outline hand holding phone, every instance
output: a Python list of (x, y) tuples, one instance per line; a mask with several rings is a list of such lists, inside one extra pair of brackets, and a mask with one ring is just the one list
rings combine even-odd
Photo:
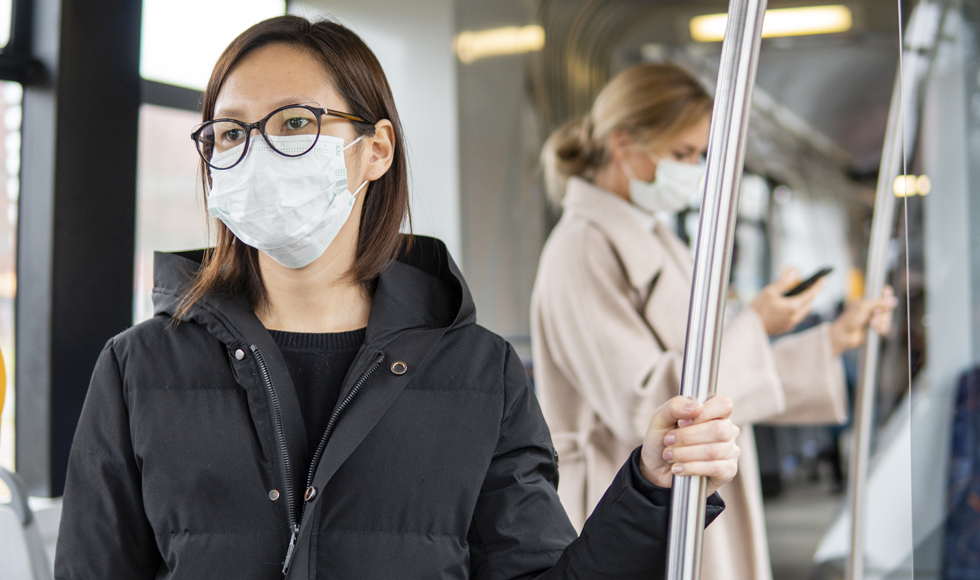
[(825, 267), (787, 291), (782, 295), (785, 297), (790, 297), (798, 295), (809, 289), (822, 278), (833, 271), (833, 267)]
[(805, 280), (794, 285), (795, 275), (790, 271), (785, 271), (779, 279), (766, 286), (752, 302), (752, 306), (759, 318), (767, 334), (771, 337), (780, 335), (793, 329), (811, 312), (814, 296), (803, 295), (824, 277), (833, 270), (829, 268), (824, 268)]

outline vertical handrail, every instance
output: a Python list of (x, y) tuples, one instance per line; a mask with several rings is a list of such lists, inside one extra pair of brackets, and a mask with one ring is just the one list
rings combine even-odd
[[(695, 263), (680, 393), (703, 402), (715, 392), (723, 318), (725, 311), (732, 248), (744, 160), (748, 120), (756, 74), (766, 0), (730, 0), (709, 137), (705, 186), (696, 246)], [(694, 477), (674, 477), (667, 568), (667, 580), (699, 580), (705, 509), (706, 479)]]
[[(920, 93), (936, 55), (949, 8), (949, 0), (934, 1), (923, 0), (918, 3), (909, 18), (905, 41), (899, 52), (905, 66), (900, 63), (894, 84), (879, 170), (865, 279), (864, 298), (875, 299), (881, 296), (887, 277), (889, 246), (892, 236), (898, 199), (893, 189), (896, 178), (903, 172), (903, 154), (913, 147), (918, 129)], [(855, 447), (851, 457), (848, 486), (848, 498), (851, 515), (851, 543), (846, 570), (846, 580), (862, 580), (864, 576), (864, 556), (866, 517), (866, 486), (873, 428), (876, 387), (882, 338), (875, 332), (868, 332), (862, 354), (854, 411), (854, 435)]]
[[(866, 482), (872, 431), (877, 371), (881, 340), (876, 332), (868, 332), (861, 359), (860, 381), (856, 392), (854, 416), (855, 449), (852, 455), (849, 473), (848, 494), (851, 511), (851, 548), (849, 554), (846, 580), (859, 580), (863, 578), (863, 555), (864, 551)], [(896, 79), (892, 99), (877, 187), (865, 281), (865, 298), (876, 299), (884, 289), (887, 265), (887, 253), (895, 218), (896, 198), (892, 191), (894, 179), (898, 176), (901, 159), (902, 146), (895, 146), (899, 124), (892, 119), (900, 119), (901, 79)]]

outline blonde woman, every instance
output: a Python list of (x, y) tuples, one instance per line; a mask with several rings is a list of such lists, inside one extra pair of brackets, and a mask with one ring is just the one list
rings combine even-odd
[[(575, 526), (581, 526), (629, 453), (641, 443), (649, 413), (678, 392), (693, 268), (690, 252), (664, 220), (689, 204), (697, 193), (708, 139), (712, 99), (694, 77), (677, 66), (659, 64), (634, 66), (618, 75), (600, 93), (589, 114), (555, 132), (541, 155), (552, 197), (561, 203), (564, 213), (543, 249), (532, 301), (532, 339), (539, 398), (561, 459), (559, 495)], [(741, 427), (739, 473), (726, 490), (727, 511), (705, 533), (703, 573), (704, 580), (767, 580), (771, 577), (753, 432), (748, 426), (757, 422), (805, 424), (842, 422), (847, 414), (844, 378), (839, 354), (860, 344), (869, 325), (886, 333), (894, 303), (890, 290), (879, 300), (853, 303), (835, 322), (771, 341), (796, 326), (809, 312), (821, 285), (790, 298), (782, 296), (797, 280), (789, 273), (764, 289), (751, 306), (725, 322), (718, 389), (734, 401), (733, 422)]]

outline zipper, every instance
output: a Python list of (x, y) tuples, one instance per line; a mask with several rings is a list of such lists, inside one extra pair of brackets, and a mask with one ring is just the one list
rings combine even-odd
[[(254, 345), (250, 347), (255, 357), (263, 381), (272, 403), (277, 440), (279, 446), (290, 534), (290, 538), (282, 569), (283, 578), (287, 575), (299, 537), (300, 527), (297, 522), (302, 520), (305, 509), (305, 502), (301, 504), (298, 516), (295, 512), (293, 498), (293, 488), (290, 474), (288, 453), (284, 435), (281, 408), (273, 385), (261, 352)], [(385, 357), (381, 352), (372, 365), (356, 383), (348, 394), (333, 412), (316, 451), (307, 476), (307, 488), (311, 487), (317, 466), (341, 413), (346, 409), (370, 376), (379, 368)]]
[(293, 499), (293, 488), (290, 474), (288, 452), (285, 440), (281, 410), (277, 395), (271, 380), (264, 358), (258, 348), (253, 345), (250, 349), (254, 355), (263, 381), (271, 401), (277, 440), (280, 452), (284, 491), (287, 508), (288, 522), (291, 535), (283, 567), (282, 574), (286, 575), (298, 538), (300, 527), (297, 522)]
[(283, 565), (282, 574), (284, 579), (288, 571), (293, 555), (297, 542), (300, 530), (300, 526), (295, 524), (291, 525), (291, 535)]
[[(353, 399), (370, 376), (379, 368), (385, 357), (384, 353), (379, 353), (373, 364), (361, 377), (354, 385), (351, 390), (341, 403), (336, 407), (321, 438), (310, 465), (307, 477), (306, 488), (309, 489), (312, 485), (314, 476), (320, 460), (341, 413), (347, 408)], [(301, 505), (300, 512), (300, 520), (305, 510), (305, 502)]]

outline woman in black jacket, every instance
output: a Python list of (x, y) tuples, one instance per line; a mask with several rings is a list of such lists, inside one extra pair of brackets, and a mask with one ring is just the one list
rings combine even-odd
[[(399, 121), (385, 76), (373, 54), (353, 32), (335, 23), (284, 16), (253, 26), (230, 45), (215, 67), (204, 97), (204, 123), (191, 135), (201, 154), (207, 204), (217, 232), (217, 247), (207, 252), (156, 255), (153, 318), (111, 339), (97, 364), (71, 452), (55, 572), (60, 579), (483, 578), (653, 578), (663, 575), (671, 474), (709, 476), (711, 491), (733, 477), (738, 453), (729, 399), (715, 398), (701, 406), (677, 397), (655, 413), (643, 445), (630, 457), (577, 540), (556, 495), (558, 458), (520, 361), (506, 341), (476, 325), (473, 301), (457, 268), (439, 241), (398, 233), (408, 214), (407, 166)], [(708, 502), (709, 521), (723, 509), (715, 495)]]

